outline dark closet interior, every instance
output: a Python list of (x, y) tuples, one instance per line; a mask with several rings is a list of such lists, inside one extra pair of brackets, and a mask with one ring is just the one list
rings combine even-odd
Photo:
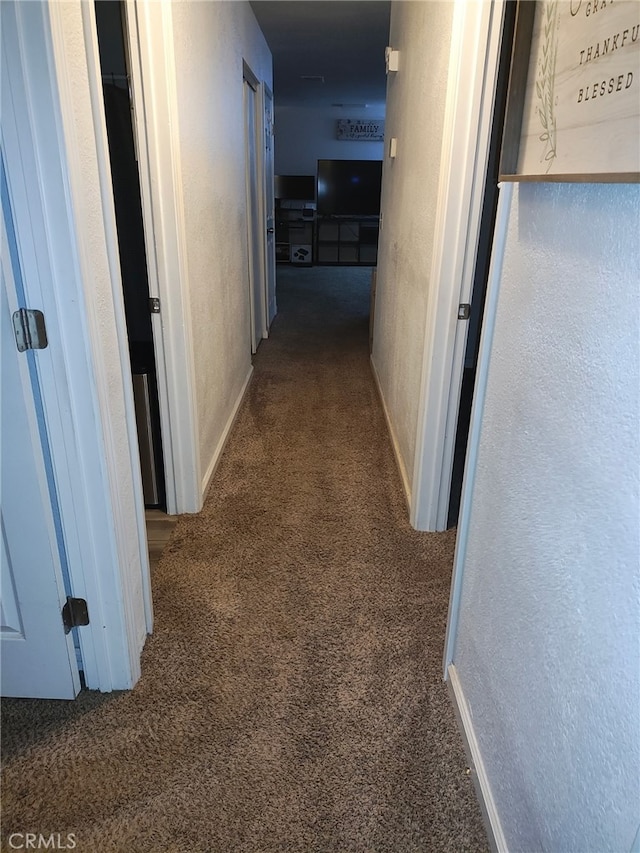
[(130, 96), (130, 78), (125, 36), (124, 8), (120, 0), (96, 0), (95, 5), (105, 112), (113, 188), (122, 281), (134, 395), (145, 506), (166, 509), (165, 486), (154, 345), (139, 175)]

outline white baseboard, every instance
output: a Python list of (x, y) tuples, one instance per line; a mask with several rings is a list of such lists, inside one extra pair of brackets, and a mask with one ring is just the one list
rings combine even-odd
[(494, 853), (508, 853), (508, 848), (483, 762), (478, 742), (474, 730), (473, 723), (455, 665), (450, 664), (447, 670), (447, 683), (459, 726), (461, 731), (474, 785), (479, 802), (489, 842)]
[(411, 489), (404, 461), (400, 452), (399, 446), (383, 393), (379, 377), (373, 359), (371, 355), (370, 362), (374, 379), (383, 410), (388, 430), (391, 440), (397, 466), (400, 474), (404, 492), (405, 499), (409, 513), (411, 510)]
[(253, 366), (251, 366), (236, 400), (216, 448), (202, 480), (201, 488), (202, 498), (204, 502), (230, 434), (237, 417), (241, 405), (253, 374)]

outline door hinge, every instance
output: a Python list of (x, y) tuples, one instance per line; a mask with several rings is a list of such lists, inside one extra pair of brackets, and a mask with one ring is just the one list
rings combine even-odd
[(458, 309), (458, 313), (457, 317), (464, 320), (469, 319), (470, 315), (471, 305), (467, 303), (460, 303)]
[(70, 632), (72, 628), (82, 626), (88, 625), (90, 621), (89, 618), (87, 603), (84, 599), (67, 596), (67, 600), (62, 610), (62, 618), (66, 635)]
[(23, 352), (30, 349), (43, 349), (47, 347), (48, 343), (45, 320), (43, 312), (39, 310), (21, 308), (14, 312), (12, 317), (18, 352)]
[(155, 314), (160, 314), (160, 298), (149, 298), (149, 307), (150, 313)]

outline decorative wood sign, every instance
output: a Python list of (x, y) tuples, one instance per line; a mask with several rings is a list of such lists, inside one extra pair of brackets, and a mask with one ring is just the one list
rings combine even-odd
[(342, 119), (337, 121), (337, 139), (342, 140), (365, 141), (384, 141), (384, 120), (348, 119)]
[(519, 0), (501, 163), (501, 180), (532, 181), (640, 182), (640, 1), (631, 0)]

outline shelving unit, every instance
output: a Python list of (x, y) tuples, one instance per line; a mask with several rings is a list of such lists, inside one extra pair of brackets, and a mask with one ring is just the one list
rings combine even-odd
[(314, 257), (314, 239), (315, 211), (305, 206), (305, 202), (300, 202), (298, 206), (290, 206), (276, 205), (276, 258), (277, 262), (311, 265)]
[(379, 226), (379, 217), (355, 217), (343, 218), (326, 217), (316, 219), (316, 245), (315, 262), (320, 265), (351, 265), (376, 266)]

